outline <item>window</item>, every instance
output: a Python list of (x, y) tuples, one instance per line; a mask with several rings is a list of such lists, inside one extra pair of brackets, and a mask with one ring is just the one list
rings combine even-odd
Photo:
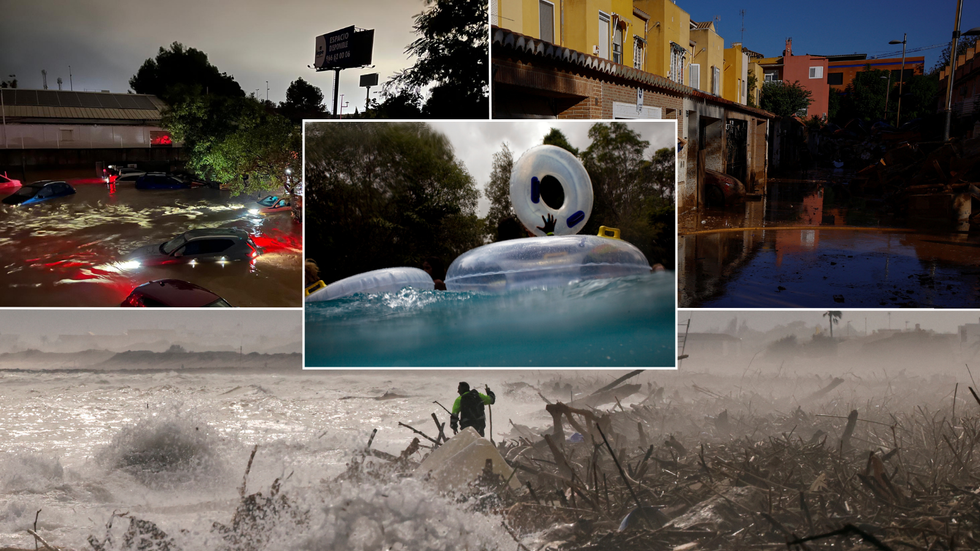
[(183, 251), (183, 255), (214, 254), (227, 250), (235, 243), (228, 239), (203, 239), (193, 241), (187, 244)]
[(809, 79), (818, 79), (823, 78), (823, 69), (822, 65), (817, 67), (809, 67)]
[(599, 15), (598, 50), (597, 56), (604, 59), (609, 59), (609, 53), (610, 21), (610, 16), (599, 11)]
[(683, 84), (685, 58), (687, 51), (678, 44), (671, 42), (671, 63), (668, 78), (672, 81)]
[(693, 88), (700, 89), (700, 64), (690, 64), (690, 78), (689, 85)]
[(545, 0), (539, 0), (539, 13), (540, 39), (547, 42), (555, 43), (554, 28), (554, 4)]
[(622, 64), (623, 60), (623, 33), (622, 28), (618, 23), (614, 29), (613, 38), (613, 61), (616, 63)]
[(833, 73), (828, 73), (828, 85), (843, 85), (843, 72), (835, 72)]
[(712, 72), (711, 93), (714, 95), (720, 95), (720, 69), (715, 66), (711, 66)]
[(634, 35), (633, 67), (640, 70), (644, 70), (644, 59), (645, 45), (643, 39)]
[(776, 74), (774, 73), (765, 73), (764, 78), (764, 82), (772, 82), (776, 80)]

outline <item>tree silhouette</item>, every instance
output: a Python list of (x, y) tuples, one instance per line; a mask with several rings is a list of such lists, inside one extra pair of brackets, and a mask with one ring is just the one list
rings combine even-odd
[(831, 339), (833, 336), (833, 327), (835, 324), (839, 324), (839, 320), (842, 316), (842, 311), (828, 311), (823, 314), (823, 317), (828, 317), (829, 324), (830, 328), (830, 333)]
[(169, 49), (161, 47), (156, 57), (147, 59), (128, 83), (135, 93), (155, 95), (169, 104), (190, 93), (195, 92), (211, 95), (238, 97), (244, 97), (245, 93), (233, 77), (221, 72), (209, 62), (207, 54), (194, 48), (186, 48), (180, 42), (173, 42)]
[(415, 65), (401, 72), (384, 86), (389, 95), (401, 87), (418, 90), (433, 85), (428, 99), (423, 107), (423, 115), (432, 118), (489, 118), (489, 88), (487, 62), (488, 40), (488, 2), (467, 0), (426, 0), (427, 9), (415, 17), (414, 28), (419, 37), (406, 48), (406, 53), (417, 58)]
[(322, 118), (324, 111), (323, 101), (324, 96), (321, 90), (300, 77), (291, 83), (287, 89), (285, 101), (280, 104), (280, 110), (285, 116), (295, 123), (299, 123), (305, 118)]

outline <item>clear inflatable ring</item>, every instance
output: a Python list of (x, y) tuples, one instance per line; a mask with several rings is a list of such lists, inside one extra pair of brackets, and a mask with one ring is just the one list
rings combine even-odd
[(315, 302), (333, 300), (358, 293), (371, 294), (394, 292), (406, 287), (411, 287), (428, 290), (434, 290), (434, 283), (430, 275), (419, 268), (405, 267), (396, 267), (376, 270), (355, 275), (332, 283), (312, 293), (305, 298), (305, 302)]
[(538, 236), (547, 235), (538, 226), (544, 226), (544, 220), (550, 215), (556, 218), (554, 235), (570, 235), (578, 233), (589, 220), (593, 204), (593, 192), (590, 178), (582, 163), (571, 153), (559, 147), (550, 145), (540, 145), (527, 150), (514, 165), (510, 181), (510, 198), (516, 214), (525, 227)]

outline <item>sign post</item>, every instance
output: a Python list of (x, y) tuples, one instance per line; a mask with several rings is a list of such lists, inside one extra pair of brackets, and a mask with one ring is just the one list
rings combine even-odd
[(374, 30), (357, 30), (354, 25), (323, 35), (316, 37), (315, 66), (316, 71), (335, 70), (333, 107), (333, 116), (338, 117), (339, 78), (341, 69), (360, 67), (370, 65), (372, 60)]
[(370, 88), (377, 85), (379, 80), (379, 73), (371, 73), (371, 74), (360, 75), (360, 87), (366, 87), (367, 91), (366, 98), (365, 109), (367, 110), (369, 106), (370, 100)]

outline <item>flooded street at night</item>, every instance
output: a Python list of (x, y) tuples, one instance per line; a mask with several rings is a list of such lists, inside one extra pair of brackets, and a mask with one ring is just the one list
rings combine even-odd
[(915, 229), (882, 205), (853, 195), (847, 184), (813, 180), (770, 180), (764, 196), (727, 209), (718, 208), (686, 213), (679, 220), (678, 263), (679, 307), (784, 308), (805, 307), (816, 308), (893, 308), (897, 307), (980, 308), (980, 235), (968, 232), (969, 223), (950, 229), (950, 224), (917, 217)]
[[(261, 196), (249, 195), (232, 196), (230, 192), (201, 187), (176, 190), (136, 190), (133, 183), (109, 186), (95, 178), (67, 178), (77, 193), (73, 195), (24, 206), (0, 205), (0, 306), (117, 307), (136, 286), (157, 279), (179, 279), (204, 287), (237, 307), (297, 307), (302, 305), (302, 225), (293, 221), (288, 211), (263, 216), (247, 212)], [(135, 267), (122, 258), (139, 247), (161, 244), (189, 230), (208, 228), (245, 230), (263, 253), (250, 260), (172, 264)], [(5, 197), (16, 190), (0, 190), (0, 197)]]

